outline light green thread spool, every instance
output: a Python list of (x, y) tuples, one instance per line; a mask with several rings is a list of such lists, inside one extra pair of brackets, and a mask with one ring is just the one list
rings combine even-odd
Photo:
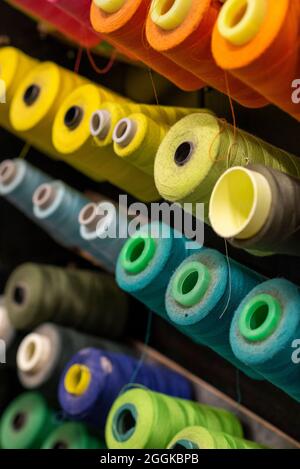
[(184, 264), (175, 277), (172, 286), (172, 294), (176, 302), (185, 307), (191, 307), (197, 304), (204, 296), (209, 286), (211, 279), (210, 273), (207, 267), (203, 264), (199, 262), (191, 262)]
[(127, 273), (136, 275), (146, 269), (148, 265), (154, 257), (156, 250), (156, 244), (154, 239), (149, 236), (143, 235), (139, 235), (133, 237), (126, 242), (122, 250), (120, 257), (122, 266)]
[(121, 395), (114, 403), (108, 416), (105, 433), (107, 446), (112, 449), (154, 449), (165, 448), (175, 434), (186, 427), (193, 425), (201, 425), (216, 431), (224, 431), (238, 437), (242, 437), (242, 429), (240, 423), (235, 416), (224, 410), (203, 405), (199, 403), (171, 397), (158, 393), (141, 389), (132, 389)]

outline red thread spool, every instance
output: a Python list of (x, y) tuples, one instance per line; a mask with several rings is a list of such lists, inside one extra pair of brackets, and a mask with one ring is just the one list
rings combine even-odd
[(105, 37), (115, 47), (127, 50), (127, 54), (133, 54), (140, 60), (157, 72), (161, 74), (177, 85), (180, 88), (186, 91), (193, 91), (201, 88), (205, 85), (202, 80), (198, 78), (192, 73), (177, 65), (172, 61), (156, 51), (148, 44), (145, 35), (145, 23), (152, 0), (128, 0), (114, 13), (106, 13), (93, 2), (91, 8), (91, 22), (95, 30)]
[[(239, 80), (228, 74), (227, 79), (224, 71), (217, 66), (211, 52), (211, 36), (222, 4), (218, 1), (212, 0), (192, 0), (189, 8), (185, 16), (179, 24), (173, 29), (164, 29), (153, 22), (151, 17), (151, 13), (149, 13), (146, 24), (146, 30), (147, 40), (154, 49), (162, 53), (167, 57), (186, 69), (191, 71), (208, 84), (220, 91), (226, 94), (230, 93), (231, 97), (246, 107), (258, 108), (264, 106), (268, 103), (263, 97)], [(163, 14), (167, 13), (173, 6), (174, 2), (168, 2), (166, 1), (162, 10)]]
[(273, 103), (300, 121), (300, 104), (293, 103), (292, 98), (293, 89), (292, 84), (294, 80), (300, 78), (300, 56), (299, 52), (300, 32), (300, 0), (268, 0), (266, 13), (259, 31), (254, 38), (243, 45), (234, 45), (221, 35), (216, 24), (213, 34), (212, 46), (213, 54), (219, 66), (229, 71), (262, 94)]

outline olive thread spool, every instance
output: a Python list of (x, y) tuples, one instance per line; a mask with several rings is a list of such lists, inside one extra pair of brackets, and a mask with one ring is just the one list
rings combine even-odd
[(152, 389), (180, 397), (189, 398), (193, 395), (190, 383), (182, 376), (166, 368), (151, 362), (145, 362), (140, 365), (138, 359), (128, 355), (105, 351), (98, 349), (88, 348), (80, 351), (70, 360), (61, 376), (59, 387), (59, 398), (60, 404), (66, 414), (74, 420), (82, 420), (96, 427), (101, 433), (104, 429), (107, 415), (113, 402), (124, 387), (129, 385), (134, 376), (135, 382)]
[(142, 389), (132, 389), (124, 393), (117, 398), (110, 410), (106, 424), (105, 435), (107, 445), (109, 449), (165, 449), (171, 440), (180, 430), (193, 425), (201, 425), (211, 430), (222, 431), (238, 437), (243, 437), (242, 426), (235, 416), (227, 411), (187, 400), (175, 398), (151, 391)]
[(84, 424), (76, 422), (66, 422), (60, 426), (50, 434), (43, 444), (41, 449), (51, 449), (55, 450), (60, 449), (105, 449), (105, 445), (103, 441), (90, 435), (87, 428)]
[(264, 280), (260, 275), (230, 259), (229, 262), (220, 252), (210, 249), (205, 249), (200, 252), (190, 256), (181, 263), (170, 279), (165, 298), (167, 315), (172, 324), (195, 342), (209, 347), (252, 378), (262, 379), (257, 373), (244, 365), (242, 361), (238, 360), (232, 352), (229, 340), (229, 335), (232, 318), (239, 304), (252, 289)]
[(293, 362), (293, 343), (295, 339), (299, 339), (300, 325), (298, 310), (300, 299), (299, 290), (297, 286), (284, 279), (274, 279), (265, 282), (253, 289), (240, 304), (236, 311), (231, 325), (230, 336), (230, 341), (233, 352), (238, 359), (259, 373), (266, 379), (300, 402), (300, 370), (298, 365)]
[[(152, 311), (158, 314), (167, 321), (168, 319), (165, 308), (165, 294), (169, 280), (172, 274), (177, 267), (190, 253), (187, 239), (182, 235), (163, 223), (154, 222), (151, 224), (145, 225), (133, 236), (125, 243), (118, 259), (116, 271), (116, 280), (121, 289), (131, 294), (147, 306)], [(197, 249), (202, 249), (199, 245)]]
[(78, 219), (80, 227), (80, 234), (82, 238), (86, 243), (85, 249), (100, 262), (101, 265), (110, 272), (114, 274), (119, 254), (128, 236), (128, 217), (125, 210), (108, 201), (105, 201), (98, 204), (91, 202), (84, 206), (80, 212)]
[(73, 355), (83, 348), (88, 346), (101, 347), (101, 349), (119, 352), (123, 350), (123, 346), (92, 336), (83, 334), (74, 330), (53, 324), (49, 323), (45, 323), (40, 326), (24, 337), (18, 348), (16, 359), (19, 380), (24, 388), (29, 389), (38, 389), (50, 398), (56, 397), (59, 380), (62, 373), (66, 365)]
[(5, 302), (11, 322), (16, 328), (21, 330), (33, 328), (46, 321), (52, 321), (63, 326), (72, 327), (81, 331), (108, 338), (119, 338), (124, 334), (127, 322), (128, 301), (126, 295), (118, 288), (113, 279), (108, 275), (101, 273), (81, 270), (63, 269), (52, 266), (32, 264), (28, 263), (20, 266), (12, 273), (7, 283), (5, 291)]
[(0, 195), (6, 198), (7, 200), (31, 219), (34, 219), (32, 203), (32, 196), (35, 190), (42, 184), (49, 183), (51, 179), (45, 174), (27, 162), (19, 159), (11, 159), (9, 160), (4, 160), (0, 165)]
[(172, 449), (177, 451), (181, 451), (202, 449), (225, 449), (229, 450), (236, 449), (263, 449), (264, 447), (254, 442), (223, 433), (210, 430), (204, 427), (198, 426), (193, 427), (188, 427), (178, 433), (168, 445), (167, 449)]
[(48, 406), (43, 396), (33, 392), (21, 394), (21, 395), (11, 402), (2, 415), (0, 422), (0, 444), (3, 449), (39, 449), (45, 439), (58, 425), (54, 412)]

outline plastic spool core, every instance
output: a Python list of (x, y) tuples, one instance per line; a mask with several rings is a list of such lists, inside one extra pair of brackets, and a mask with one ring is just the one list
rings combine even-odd
[(79, 221), (80, 225), (84, 226), (89, 232), (93, 232), (96, 231), (98, 224), (104, 216), (97, 213), (97, 206), (95, 203), (91, 203), (87, 205), (81, 210), (81, 211), (79, 215)]
[(218, 18), (218, 28), (219, 32), (227, 41), (236, 46), (241, 46), (246, 44), (255, 38), (257, 34), (258, 34), (267, 14), (267, 9), (268, 5), (267, 0), (227, 0), (222, 8)]
[(156, 250), (156, 243), (154, 239), (148, 236), (135, 236), (127, 241), (124, 246), (121, 253), (121, 263), (125, 271), (131, 274), (138, 274), (147, 268), (148, 265), (153, 258), (155, 254)]
[(191, 307), (198, 303), (203, 297), (207, 291), (211, 280), (211, 276), (209, 271), (205, 265), (199, 262), (195, 261), (193, 262), (185, 263), (178, 271), (173, 281), (172, 288), (172, 293), (173, 297), (177, 303), (185, 307)]
[(154, 0), (151, 9), (151, 19), (155, 25), (162, 29), (167, 30), (172, 30), (181, 25), (187, 16), (191, 8), (192, 0)]
[(124, 4), (126, 0), (93, 0), (94, 4), (106, 13), (109, 14), (115, 13), (116, 12), (121, 9)]
[(137, 412), (135, 406), (131, 404), (127, 404), (122, 406), (116, 413), (113, 419), (112, 428), (113, 426), (113, 432), (115, 439), (119, 442), (123, 442), (128, 440), (132, 436), (135, 431), (137, 422)]
[(189, 440), (178, 440), (171, 449), (179, 450), (186, 449), (192, 450), (193, 449), (200, 449), (198, 445), (195, 443)]
[(122, 147), (126, 147), (127, 146), (131, 143), (135, 136), (137, 131), (137, 125), (136, 123), (133, 119), (125, 118), (119, 121), (115, 127), (113, 134), (113, 141), (117, 144)]
[(69, 447), (67, 443), (63, 441), (57, 441), (57, 442), (53, 444), (52, 449), (56, 450), (57, 449), (68, 449), (68, 447)]
[(214, 188), (210, 199), (209, 208), (209, 216), (211, 224), (215, 232), (220, 236), (224, 238), (249, 239), (254, 236), (261, 230), (268, 218), (271, 209), (272, 201), (272, 194), (270, 186), (266, 178), (257, 172), (243, 167), (233, 167), (226, 171), (218, 180)]
[(71, 366), (65, 375), (65, 379), (64, 383), (66, 391), (70, 394), (77, 396), (82, 396), (87, 390), (90, 384), (91, 380), (91, 373), (88, 367), (82, 365), (76, 364)]
[(40, 88), (38, 85), (32, 84), (34, 85), (30, 85), (25, 91), (23, 96), (23, 100), (26, 105), (29, 106), (33, 105), (37, 100), (40, 94), (41, 89)]
[(55, 187), (48, 183), (44, 184), (43, 184), (37, 188), (33, 196), (33, 204), (39, 208), (43, 210), (45, 210), (49, 208), (55, 200), (56, 192)]
[(190, 159), (193, 153), (194, 149), (194, 145), (190, 142), (182, 142), (178, 147), (175, 152), (174, 156), (174, 160), (177, 166), (184, 166)]
[(243, 310), (239, 320), (239, 328), (241, 335), (250, 341), (262, 341), (268, 339), (276, 329), (281, 318), (282, 314), (282, 309), (280, 303), (273, 296), (266, 294), (262, 294), (254, 297), (247, 303)]
[(5, 160), (7, 161), (3, 161), (0, 165), (0, 184), (4, 185), (5, 186), (10, 184), (14, 179), (17, 174), (17, 166), (14, 161), (10, 160)]
[(51, 356), (51, 343), (48, 337), (33, 332), (25, 337), (22, 341), (18, 349), (17, 354), (16, 360), (18, 368), (23, 372), (28, 373), (34, 373), (39, 371), (44, 368), (45, 365), (48, 361)]
[(14, 417), (12, 421), (12, 426), (13, 430), (17, 432), (23, 429), (26, 423), (27, 417), (26, 413), (24, 412), (18, 412)]
[(100, 140), (104, 140), (107, 136), (109, 132), (111, 125), (111, 115), (109, 111), (104, 110), (100, 110), (95, 112), (94, 112), (91, 118), (90, 123), (90, 130), (92, 137), (96, 137)]
[(23, 306), (26, 304), (28, 296), (28, 290), (26, 285), (20, 283), (15, 286), (13, 293), (13, 300), (15, 304), (19, 306)]
[(80, 124), (83, 118), (84, 113), (82, 108), (78, 106), (73, 106), (69, 108), (65, 114), (64, 119), (64, 123), (66, 127), (70, 130), (75, 130)]

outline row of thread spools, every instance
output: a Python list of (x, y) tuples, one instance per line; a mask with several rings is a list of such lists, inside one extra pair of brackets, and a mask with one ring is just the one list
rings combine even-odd
[[(299, 0), (254, 0), (249, 4), (247, 0), (177, 0), (173, 2), (166, 0), (94, 0), (90, 6), (91, 1), (83, 0), (79, 1), (74, 12), (73, 2), (66, 0), (60, 0), (48, 8), (59, 9), (59, 15), (51, 15), (50, 22), (64, 14), (70, 21), (70, 12), (85, 29), (91, 33), (90, 21), (95, 31), (123, 53), (143, 62), (170, 80), (183, 90), (196, 90), (207, 84), (226, 94), (247, 107), (262, 107), (270, 102), (275, 104), (296, 118), (300, 117), (299, 98), (292, 99), (293, 87), (300, 76), (299, 43)], [(30, 0), (15, 0), (17, 4), (32, 8), (36, 14), (45, 16), (44, 6)]]
[[(143, 448), (260, 449), (261, 445), (244, 439), (242, 426), (237, 417), (229, 411), (205, 405), (193, 400), (194, 392), (191, 383), (183, 376), (146, 358), (141, 360), (138, 353), (123, 342), (112, 342), (111, 339), (124, 339), (129, 322), (126, 295), (118, 289), (112, 277), (96, 272), (67, 270), (52, 266), (25, 264), (15, 270), (8, 281), (0, 308), (0, 334), (7, 347), (7, 366), (16, 368), (20, 382), (27, 391), (11, 401), (2, 414), (0, 420), (0, 444), (2, 448), (88, 449), (105, 447), (104, 434), (107, 447), (124, 449)], [(7, 385), (1, 371), (1, 387)]]
[[(8, 185), (0, 183), (0, 192), (58, 240), (67, 246), (86, 251), (108, 270), (115, 273), (119, 287), (139, 300), (194, 341), (210, 348), (254, 379), (267, 379), (299, 402), (300, 396), (300, 368), (297, 357), (297, 346), (300, 335), (300, 318), (298, 312), (300, 298), (298, 287), (285, 279), (267, 280), (253, 271), (224, 256), (217, 251), (203, 247), (189, 241), (178, 232), (159, 222), (146, 223), (126, 240), (129, 220), (126, 213), (108, 201), (103, 201), (98, 204), (91, 202), (61, 182), (53, 181), (21, 159), (2, 162), (0, 173), (13, 176)], [(21, 327), (33, 326), (30, 314), (23, 314), (21, 318)], [(51, 302), (50, 297), (45, 296), (45, 302)], [(22, 311), (19, 306), (15, 313)]]
[(49, 62), (37, 65), (35, 61), (14, 48), (2, 48), (0, 52), (0, 73), (6, 84), (7, 102), (0, 107), (0, 123), (52, 157), (65, 161), (96, 181), (106, 179), (140, 200), (153, 201), (161, 197), (172, 202), (193, 203), (196, 215), (196, 203), (205, 203), (205, 221), (213, 227), (217, 233), (236, 246), (258, 254), (278, 253), (300, 255), (298, 238), (300, 217), (298, 204), (300, 166), (299, 158), (230, 125), (206, 110), (143, 105), (130, 102), (119, 96)]

